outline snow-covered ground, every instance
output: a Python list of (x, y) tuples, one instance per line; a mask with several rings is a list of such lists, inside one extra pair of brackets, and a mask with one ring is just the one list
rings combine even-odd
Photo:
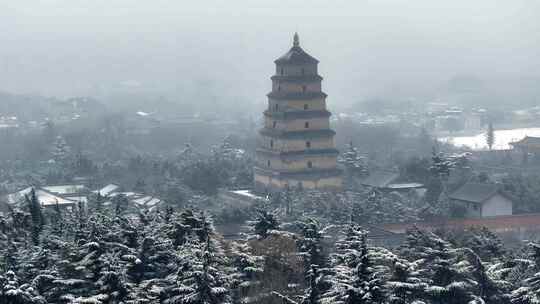
[[(495, 131), (495, 142), (493, 148), (495, 150), (511, 149), (512, 147), (508, 144), (522, 139), (527, 136), (534, 137), (540, 137), (540, 128), (516, 128), (518, 129), (498, 130)], [(456, 146), (463, 147), (468, 147), (474, 150), (487, 150), (488, 148), (486, 142), (486, 133), (482, 131), (482, 133), (472, 136), (443, 137), (438, 139), (441, 141), (451, 143)]]

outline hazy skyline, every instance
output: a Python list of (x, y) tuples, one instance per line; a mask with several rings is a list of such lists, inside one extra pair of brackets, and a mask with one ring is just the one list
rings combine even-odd
[(303, 48), (321, 61), (320, 72), (325, 79), (323, 86), (330, 96), (329, 103), (345, 104), (375, 95), (396, 93), (404, 97), (439, 86), (455, 75), (470, 74), (482, 78), (511, 79), (540, 76), (540, 1), (400, 1), (396, 0), (368, 1), (196, 1), (72, 0), (14, 1), (0, 0), (0, 91), (19, 93), (34, 93), (64, 97), (75, 95), (89, 95), (98, 96), (118, 87), (140, 86), (141, 90), (181, 99), (183, 95), (192, 96), (200, 87), (209, 86), (213, 95), (264, 103), (265, 95), (270, 89), (270, 77), (273, 72), (273, 61), (290, 47), (293, 33), (298, 30)]

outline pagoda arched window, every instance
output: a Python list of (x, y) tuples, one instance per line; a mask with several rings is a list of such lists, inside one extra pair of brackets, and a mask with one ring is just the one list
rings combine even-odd
[(306, 148), (311, 148), (311, 142), (310, 141), (306, 141), (305, 146), (306, 144)]
[(306, 129), (309, 128), (309, 122), (305, 122), (304, 126)]

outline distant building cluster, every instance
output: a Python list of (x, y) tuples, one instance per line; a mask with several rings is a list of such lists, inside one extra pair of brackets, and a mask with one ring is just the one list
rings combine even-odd
[(2, 116), (1, 112), (0, 115), (0, 130), (5, 129), (14, 128), (18, 128), (19, 126), (19, 122), (17, 117), (15, 116)]
[(88, 199), (91, 195), (99, 195), (102, 197), (104, 206), (109, 206), (113, 204), (114, 198), (122, 195), (127, 199), (129, 206), (137, 209), (152, 210), (160, 206), (164, 202), (159, 198), (135, 192), (123, 192), (120, 186), (113, 184), (109, 184), (102, 188), (94, 190), (88, 189), (85, 185), (79, 184), (71, 184), (69, 185), (59, 185), (36, 187), (28, 187), (16, 192), (7, 195), (0, 200), (4, 205), (0, 210), (5, 211), (10, 208), (24, 203), (26, 197), (30, 195), (33, 189), (37, 199), (43, 208), (49, 208), (58, 207), (70, 210), (74, 207), (80, 204), (86, 207)]

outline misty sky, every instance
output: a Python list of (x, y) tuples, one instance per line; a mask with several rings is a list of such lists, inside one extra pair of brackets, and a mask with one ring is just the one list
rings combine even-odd
[(126, 0), (0, 0), (0, 91), (19, 93), (34, 93), (64, 97), (75, 95), (102, 95), (117, 89), (134, 89), (180, 99), (205, 86), (212, 95), (264, 103), (273, 70), (273, 60), (289, 49), (294, 31), (299, 31), (302, 47), (321, 61), (320, 70), (325, 80), (323, 85), (331, 103), (345, 104), (374, 96), (388, 94), (414, 94), (441, 86), (454, 75), (469, 74), (484, 78), (508, 79), (540, 76), (540, 1), (532, 0), (372, 0), (306, 0), (302, 1), (250, 0), (207, 1), (161, 0), (144, 1)]

